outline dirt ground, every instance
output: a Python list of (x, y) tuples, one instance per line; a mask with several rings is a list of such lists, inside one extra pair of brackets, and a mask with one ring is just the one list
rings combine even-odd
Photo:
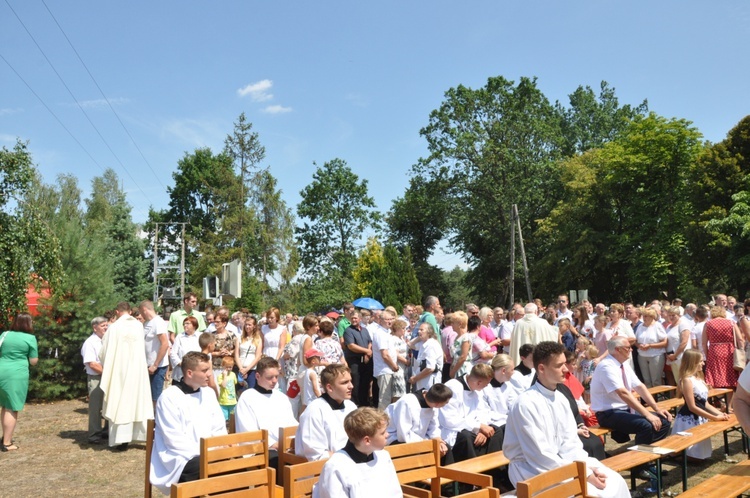
[[(145, 460), (145, 445), (135, 443), (124, 453), (112, 452), (105, 446), (91, 446), (86, 443), (87, 405), (83, 399), (44, 404), (28, 404), (20, 414), (15, 438), (20, 448), (17, 452), (0, 453), (0, 497), (74, 497), (81, 496), (136, 497), (143, 495)], [(702, 463), (690, 463), (687, 468), (691, 484), (700, 482), (733, 464), (724, 462), (723, 439), (720, 435), (713, 438), (714, 453), (711, 459)], [(664, 479), (665, 491), (676, 494), (682, 491), (680, 460), (663, 460), (663, 467), (670, 472)], [(741, 437), (736, 433), (729, 433), (729, 457), (739, 461), (748, 457), (742, 453)], [(608, 439), (607, 452), (618, 453), (631, 444), (619, 445)], [(637, 480), (637, 491), (647, 487), (647, 481)], [(158, 490), (154, 489), (155, 496), (161, 496)], [(629, 473), (624, 473), (625, 478), (629, 481)]]

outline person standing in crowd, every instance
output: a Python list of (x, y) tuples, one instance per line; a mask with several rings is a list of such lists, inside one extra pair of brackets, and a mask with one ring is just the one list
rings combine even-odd
[(391, 328), (395, 320), (395, 315), (391, 310), (386, 310), (381, 313), (377, 326), (371, 329), (373, 360), (373, 381), (378, 384), (378, 399), (373, 399), (373, 404), (377, 404), (378, 408), (383, 410), (392, 402), (394, 377), (400, 373), (398, 365), (398, 355), (396, 344), (391, 335)]
[[(351, 316), (354, 312), (355, 308), (353, 304), (348, 302), (342, 306), (343, 316), (341, 316), (336, 329), (338, 339), (343, 340), (345, 330), (351, 325)], [(360, 317), (361, 320), (361, 314)]]
[(667, 344), (667, 334), (663, 327), (657, 320), (657, 314), (655, 310), (649, 308), (643, 311), (643, 321), (635, 331), (637, 347), (639, 352), (638, 361), (644, 384), (649, 388), (656, 386), (662, 385), (662, 374), (664, 369), (666, 348)]
[(0, 334), (0, 408), (1, 425), (3, 430), (2, 452), (15, 451), (19, 449), (12, 438), (16, 425), (19, 411), (23, 409), (27, 397), (29, 381), (29, 366), (35, 366), (38, 361), (37, 341), (33, 333), (33, 324), (31, 316), (27, 313), (20, 313), (15, 318), (10, 329)]
[(168, 327), (170, 342), (174, 342), (176, 336), (184, 330), (183, 325), (185, 318), (190, 316), (195, 317), (199, 324), (196, 332), (200, 333), (207, 328), (203, 315), (196, 309), (197, 305), (197, 297), (194, 293), (190, 292), (183, 297), (183, 309), (175, 311), (171, 313)]
[(211, 355), (213, 369), (215, 379), (218, 386), (218, 377), (222, 370), (222, 358), (229, 356), (234, 357), (238, 347), (238, 341), (236, 336), (227, 329), (227, 325), (229, 322), (229, 314), (220, 311), (216, 314), (214, 322), (216, 329), (214, 333), (215, 340), (214, 351)]
[(414, 375), (409, 379), (414, 391), (420, 391), (427, 390), (433, 385), (441, 381), (443, 361), (443, 352), (435, 332), (430, 324), (425, 322), (419, 326), (417, 338), (419, 342), (418, 364)]
[(180, 380), (182, 377), (181, 363), (184, 355), (191, 351), (200, 352), (201, 348), (199, 342), (199, 338), (200, 334), (196, 333), (198, 326), (198, 320), (192, 316), (188, 316), (183, 323), (183, 332), (178, 334), (170, 351), (169, 356), (172, 368), (173, 368), (172, 377), (173, 380)]
[(146, 361), (147, 361), (152, 398), (154, 404), (163, 390), (164, 384), (169, 363), (168, 352), (170, 344), (168, 337), (168, 325), (166, 321), (156, 313), (152, 302), (144, 299), (139, 306), (139, 311), (144, 320), (144, 334)]
[(146, 441), (147, 431), (147, 420), (154, 417), (154, 406), (151, 400), (151, 391), (146, 360), (144, 353), (145, 347), (143, 325), (130, 315), (130, 305), (126, 302), (119, 302), (116, 308), (118, 319), (110, 325), (104, 337), (100, 357), (102, 361), (103, 371), (100, 385), (104, 393), (103, 414), (109, 423), (109, 445), (119, 451), (126, 451), (131, 441)]
[(372, 341), (368, 329), (360, 324), (360, 312), (354, 311), (351, 315), (351, 324), (344, 333), (344, 340), (345, 344), (344, 355), (349, 366), (350, 370), (353, 387), (353, 394), (352, 399), (355, 405), (360, 406), (369, 406), (369, 392), (373, 374), (372, 353)]
[(533, 346), (543, 341), (558, 341), (558, 332), (543, 319), (537, 316), (538, 309), (536, 304), (532, 303), (528, 303), (524, 308), (524, 314), (522, 318), (516, 322), (512, 335), (509, 353), (515, 365), (520, 363), (521, 359), (519, 353), (519, 348), (524, 344), (530, 344)]
[(81, 352), (87, 376), (87, 383), (89, 398), (88, 427), (87, 438), (88, 444), (101, 444), (107, 437), (107, 429), (102, 427), (103, 392), (100, 387), (102, 372), (102, 365), (100, 357), (100, 353), (102, 346), (102, 339), (109, 325), (108, 320), (103, 317), (95, 317), (91, 322), (93, 333), (87, 338), (82, 347)]
[(563, 318), (567, 318), (571, 321), (573, 317), (573, 313), (569, 306), (569, 300), (567, 294), (562, 294), (558, 296), (557, 307), (557, 311), (556, 315), (558, 321)]
[[(735, 389), (739, 374), (733, 367), (733, 357), (735, 347), (744, 348), (744, 340), (737, 325), (731, 320), (726, 317), (726, 309), (722, 306), (714, 306), (711, 310), (711, 318), (705, 325), (702, 338), (703, 349), (706, 353), (706, 383), (716, 388), (728, 388)], [(728, 397), (730, 405), (733, 393), (729, 392)]]
[(239, 369), (240, 381), (246, 383), (245, 388), (252, 388), (255, 384), (255, 369), (258, 362), (261, 358), (263, 349), (263, 337), (261, 332), (257, 325), (257, 320), (252, 316), (248, 316), (243, 323), (242, 335), (239, 342), (235, 359), (235, 362)]
[(263, 325), (261, 330), (264, 338), (264, 347), (263, 354), (276, 360), (281, 361), (284, 347), (287, 341), (286, 329), (280, 323), (280, 313), (278, 308), (270, 308), (266, 313), (267, 324)]
[(197, 352), (188, 352), (182, 359), (181, 369), (184, 373), (182, 380), (174, 382), (159, 399), (156, 406), (154, 439), (149, 472), (150, 482), (165, 494), (169, 494), (171, 484), (198, 480), (200, 476), (200, 439), (227, 433), (224, 417), (214, 390), (208, 386), (209, 379), (213, 378), (212, 368), (208, 355)]

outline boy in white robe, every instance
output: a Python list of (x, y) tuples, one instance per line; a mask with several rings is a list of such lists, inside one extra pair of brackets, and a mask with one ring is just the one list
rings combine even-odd
[(185, 482), (199, 478), (200, 438), (227, 434), (223, 413), (214, 390), (208, 386), (209, 378), (213, 378), (213, 373), (208, 355), (197, 352), (189, 352), (183, 357), (181, 365), (184, 375), (182, 380), (175, 382), (159, 396), (156, 407), (154, 443), (152, 451), (150, 470), (150, 482), (165, 494), (169, 494), (171, 485), (178, 482)]
[(333, 364), (328, 366), (321, 372), (320, 379), (325, 392), (321, 397), (311, 402), (300, 418), (295, 438), (296, 453), (303, 456), (309, 461), (324, 459), (328, 458), (346, 445), (348, 439), (343, 425), (345, 417), (356, 409), (356, 405), (351, 401), (353, 386), (349, 368), (341, 364)]
[[(443, 384), (435, 384), (427, 391), (422, 390), (407, 394), (394, 403), (388, 406), (386, 412), (389, 417), (387, 444), (391, 444), (395, 442), (406, 443), (416, 442), (428, 439), (440, 438), (441, 434), (438, 419), (438, 410), (447, 404), (453, 396), (453, 392)], [(447, 444), (441, 440), (441, 452), (443, 456), (447, 451)]]
[(488, 364), (480, 363), (473, 367), (469, 374), (450, 380), (444, 384), (453, 392), (450, 402), (439, 410), (439, 421), (442, 431), (442, 439), (451, 447), (454, 461), (458, 462), (481, 455), (502, 450), (503, 432), (502, 428), (492, 425), (493, 415), (484, 395), (483, 391), (493, 378), (493, 370)]
[(367, 407), (357, 409), (345, 417), (344, 426), (348, 439), (344, 448), (333, 454), (323, 467), (319, 480), (313, 488), (313, 498), (374, 498), (403, 496), (395, 469), (389, 453), (384, 450), (387, 435), (388, 417), (384, 412)]
[(507, 419), (503, 448), (504, 454), (510, 461), (509, 476), (513, 484), (575, 461), (584, 461), (587, 465), (587, 492), (589, 496), (621, 498), (631, 497), (625, 480), (618, 474), (604, 466), (597, 460), (588, 456), (577, 434), (576, 423), (567, 400), (556, 388), (558, 383), (563, 383), (566, 370), (565, 346), (556, 342), (546, 341), (536, 345), (533, 355), (537, 376), (537, 382), (520, 394)]
[(258, 361), (255, 371), (256, 383), (254, 387), (245, 391), (241, 396), (235, 410), (236, 432), (256, 431), (264, 429), (268, 431), (269, 447), (269, 465), (278, 470), (278, 440), (281, 427), (297, 427), (298, 423), (294, 416), (291, 404), (287, 395), (276, 389), (280, 372), (280, 365), (276, 359), (269, 357), (263, 357)]

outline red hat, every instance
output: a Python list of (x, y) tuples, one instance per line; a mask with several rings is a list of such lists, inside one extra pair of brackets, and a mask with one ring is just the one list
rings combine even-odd
[(310, 348), (304, 355), (305, 359), (309, 359), (314, 357), (318, 357), (321, 358), (324, 356), (322, 352), (314, 348)]

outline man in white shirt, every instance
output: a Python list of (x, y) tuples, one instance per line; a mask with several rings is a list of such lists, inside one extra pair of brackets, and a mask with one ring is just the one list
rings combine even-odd
[[(640, 382), (627, 361), (630, 357), (631, 347), (627, 338), (623, 336), (616, 336), (607, 342), (608, 355), (597, 365), (591, 383), (591, 410), (596, 413), (600, 426), (613, 429), (612, 438), (621, 443), (630, 440), (630, 434), (635, 434), (635, 444), (650, 444), (666, 437), (670, 433), (671, 414), (666, 410), (660, 409), (644, 384)], [(633, 389), (642, 397), (638, 401), (632, 393)], [(645, 401), (651, 411), (642, 405), (641, 401)]]
[(155, 404), (162, 391), (169, 362), (167, 354), (169, 349), (168, 328), (167, 322), (155, 312), (154, 306), (151, 301), (145, 300), (140, 303), (139, 308), (140, 314), (145, 319), (144, 330), (145, 351), (151, 389), (152, 400)]
[(102, 338), (106, 332), (109, 322), (105, 317), (95, 317), (91, 322), (93, 333), (87, 338), (82, 347), (81, 352), (87, 375), (87, 384), (89, 396), (89, 409), (87, 442), (91, 444), (100, 444), (106, 441), (107, 427), (102, 428), (102, 407), (104, 394), (100, 386), (102, 370), (102, 364), (99, 356), (102, 346)]
[(572, 311), (569, 307), (569, 300), (567, 294), (562, 294), (558, 296), (557, 321), (564, 318), (567, 318), (572, 321), (573, 315)]
[(214, 390), (208, 386), (209, 377), (213, 376), (210, 360), (207, 354), (196, 352), (187, 352), (182, 360), (181, 367), (184, 375), (181, 381), (174, 382), (162, 395), (157, 402), (155, 414), (155, 430), (150, 469), (150, 482), (165, 494), (169, 494), (171, 485), (175, 483), (193, 481), (200, 478), (200, 440), (203, 438), (226, 434), (225, 420)]
[(557, 390), (557, 385), (564, 383), (567, 370), (564, 346), (557, 342), (544, 342), (537, 344), (534, 350), (534, 363), (537, 373), (537, 382), (526, 391), (520, 394), (507, 419), (503, 448), (504, 454), (510, 461), (509, 476), (513, 485), (547, 471), (552, 470), (576, 461), (584, 461), (587, 465), (587, 496), (629, 498), (630, 493), (627, 485), (622, 477), (593, 458), (589, 457), (577, 435), (576, 423), (568, 399)]
[(333, 364), (326, 367), (320, 374), (320, 382), (325, 391), (321, 397), (312, 401), (300, 417), (295, 439), (296, 452), (310, 461), (329, 458), (332, 454), (344, 447), (348, 439), (343, 427), (344, 417), (356, 409), (356, 405), (351, 401), (353, 386), (349, 368), (340, 364)]
[(294, 416), (292, 406), (287, 395), (276, 389), (280, 372), (280, 366), (276, 358), (264, 357), (258, 361), (255, 371), (256, 385), (242, 394), (235, 410), (236, 430), (240, 432), (256, 431), (264, 429), (268, 431), (269, 455), (269, 465), (279, 471), (278, 464), (278, 440), (281, 427), (297, 427), (298, 423)]
[(372, 324), (368, 327), (372, 340), (373, 362), (373, 377), (378, 385), (378, 395), (377, 404), (379, 409), (384, 410), (391, 403), (393, 392), (393, 383), (394, 375), (398, 374), (397, 356), (398, 352), (390, 332), (391, 327), (395, 319), (394, 315), (391, 311), (385, 310), (380, 315), (378, 319), (378, 323)]

